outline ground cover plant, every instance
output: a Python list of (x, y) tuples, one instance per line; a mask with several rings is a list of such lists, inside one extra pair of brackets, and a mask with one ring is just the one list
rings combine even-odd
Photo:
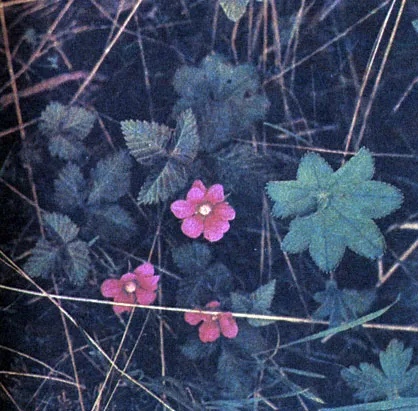
[(128, 0), (13, 0), (0, 4), (1, 43), (0, 48), (0, 207), (1, 213), (0, 268), (0, 394), (1, 410), (418, 410), (418, 353), (417, 202), (417, 83), (418, 7), (407, 0), (366, 1), (186, 0), (171, 1)]

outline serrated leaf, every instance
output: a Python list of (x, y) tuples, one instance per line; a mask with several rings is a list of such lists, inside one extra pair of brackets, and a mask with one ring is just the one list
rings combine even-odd
[(183, 354), (190, 360), (195, 361), (201, 360), (207, 358), (215, 352), (217, 345), (215, 344), (202, 344), (200, 340), (196, 338), (190, 338), (185, 344), (181, 346), (181, 350)]
[(82, 143), (78, 141), (71, 137), (65, 137), (58, 135), (50, 138), (48, 147), (51, 155), (56, 156), (64, 160), (77, 160), (85, 153), (85, 149)]
[(404, 396), (418, 395), (418, 367), (416, 366), (407, 371), (412, 357), (412, 350), (408, 349), (404, 350), (404, 344), (396, 340), (392, 340), (389, 344), (385, 352), (381, 352), (379, 356), (383, 372), (370, 363), (361, 363), (359, 367), (351, 366), (347, 369), (342, 370), (341, 375), (348, 385), (357, 390), (355, 397), (365, 402), (373, 400), (387, 399), (391, 400)]
[(173, 259), (176, 265), (181, 271), (183, 273), (193, 275), (201, 273), (207, 268), (210, 263), (212, 259), (212, 254), (210, 249), (207, 245), (203, 243), (193, 242), (193, 243), (184, 245), (173, 249), (172, 252)]
[(339, 290), (335, 281), (331, 280), (326, 282), (326, 291), (318, 292), (314, 295), (315, 302), (316, 301), (322, 305), (313, 313), (312, 318), (325, 319), (329, 318), (330, 323), (329, 328), (336, 327), (345, 322), (358, 318), (358, 316), (368, 311), (375, 298), (375, 291), (368, 291), (346, 290), (348, 289)]
[(171, 135), (171, 131), (169, 127), (154, 122), (138, 121), (129, 120), (121, 122), (122, 131), (128, 148), (132, 156), (141, 164), (147, 165), (167, 155), (166, 146)]
[(45, 213), (43, 218), (49, 229), (49, 233), (51, 234), (53, 238), (58, 239), (64, 244), (68, 243), (76, 238), (79, 232), (79, 228), (77, 226), (68, 216), (56, 213)]
[(79, 166), (69, 163), (60, 171), (58, 179), (54, 180), (55, 194), (55, 199), (60, 208), (69, 212), (73, 211), (78, 207), (82, 207), (85, 199), (85, 191), (86, 183)]
[(225, 13), (229, 20), (236, 22), (245, 14), (246, 8), (248, 4), (249, 0), (221, 0), (220, 3)]
[(376, 259), (383, 254), (385, 246), (384, 237), (372, 219), (380, 218), (399, 208), (402, 202), (402, 193), (391, 185), (371, 180), (374, 170), (373, 159), (369, 151), (363, 148), (336, 172), (317, 154), (308, 154), (301, 160), (296, 181), (271, 182), (267, 183), (267, 193), (275, 203), (273, 207), (273, 214), (278, 217), (297, 216), (290, 224), (290, 229), (282, 244), (283, 250), (292, 253), (301, 252), (308, 248), (313, 259), (320, 269), (333, 272), (343, 257), (346, 247), (359, 254), (371, 259)]
[(90, 133), (95, 121), (95, 115), (81, 107), (71, 107), (65, 106), (57, 102), (51, 102), (42, 113), (39, 126), (41, 131), (47, 136), (51, 138), (58, 135), (65, 137), (71, 136), (77, 138), (78, 140), (82, 140)]
[(113, 243), (126, 242), (132, 235), (136, 228), (135, 222), (128, 212), (118, 205), (114, 205), (110, 204), (110, 205), (103, 206), (97, 209), (91, 210), (88, 225), (92, 232), (98, 235), (106, 241)]
[(186, 185), (188, 178), (186, 167), (171, 160), (170, 159), (160, 171), (153, 175), (148, 176), (138, 195), (137, 200), (138, 204), (155, 204), (161, 201), (165, 201)]
[(80, 241), (73, 241), (66, 246), (66, 254), (65, 259), (63, 263), (63, 267), (71, 282), (78, 285), (83, 284), (87, 276), (90, 266), (89, 248), (86, 242)]
[(198, 126), (202, 149), (207, 152), (213, 152), (226, 142), (230, 141), (233, 136), (247, 129), (252, 123), (263, 118), (269, 106), (269, 102), (262, 90), (258, 74), (253, 66), (247, 65), (234, 66), (228, 63), (220, 56), (215, 54), (205, 57), (197, 68), (184, 66), (178, 69), (174, 77), (174, 85), (175, 89), (181, 97), (177, 102), (174, 108), (174, 113), (179, 113), (191, 107), (196, 117)]
[(176, 146), (170, 154), (170, 156), (183, 164), (190, 164), (195, 158), (199, 148), (199, 136), (198, 136), (196, 120), (191, 109), (188, 109), (180, 114), (178, 119), (175, 133), (176, 139)]
[(94, 124), (95, 119), (95, 115), (80, 107), (68, 107), (56, 102), (51, 102), (42, 113), (39, 125), (41, 132), (49, 138), (49, 148), (51, 155), (55, 155), (65, 160), (77, 160), (85, 151), (83, 144), (81, 142), (90, 132)]
[[(237, 312), (254, 314), (271, 315), (270, 308), (272, 302), (275, 294), (275, 288), (276, 280), (273, 280), (268, 283), (260, 287), (248, 296), (236, 293), (231, 293), (232, 310)], [(269, 325), (275, 321), (249, 318), (247, 320), (249, 324), (255, 327), (264, 326)]]
[(37, 243), (35, 247), (31, 252), (31, 255), (27, 261), (24, 265), (24, 270), (32, 277), (40, 277), (47, 278), (54, 270), (56, 266), (57, 262), (57, 257), (59, 252), (59, 248), (52, 245), (47, 241), (41, 238)]
[(130, 183), (130, 166), (131, 168), (130, 158), (127, 152), (123, 150), (99, 161), (95, 169), (92, 170), (91, 175), (91, 179), (93, 183), (93, 187), (89, 194), (88, 201), (88, 205), (97, 205), (103, 202), (115, 202), (129, 191)]

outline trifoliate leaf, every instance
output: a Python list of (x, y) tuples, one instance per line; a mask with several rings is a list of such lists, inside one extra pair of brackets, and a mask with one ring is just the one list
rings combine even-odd
[(146, 165), (151, 164), (162, 157), (167, 156), (166, 147), (171, 135), (171, 129), (167, 126), (158, 124), (154, 122), (138, 121), (121, 121), (122, 130), (128, 148), (132, 156), (140, 163)]
[(83, 206), (85, 199), (85, 193), (86, 183), (80, 169), (76, 164), (69, 163), (60, 171), (58, 179), (54, 180), (55, 194), (55, 200), (62, 210), (70, 212), (75, 210), (79, 207)]
[[(233, 311), (246, 313), (267, 315), (271, 315), (270, 308), (272, 302), (275, 294), (275, 288), (276, 280), (273, 280), (268, 283), (260, 287), (248, 296), (236, 293), (231, 293), (231, 298)], [(270, 320), (266, 320), (249, 318), (248, 323), (254, 327), (265, 326), (275, 322)]]
[(388, 184), (371, 180), (374, 169), (372, 154), (363, 147), (358, 153), (336, 172), (317, 154), (311, 153), (304, 156), (299, 167), (296, 181), (271, 182), (267, 183), (267, 193), (275, 203), (273, 207), (273, 214), (278, 217), (297, 216), (291, 223), (289, 232), (284, 239), (282, 245), (284, 251), (291, 253), (301, 252), (308, 248), (313, 259), (320, 269), (328, 272), (336, 269), (347, 247), (358, 254), (374, 260), (383, 254), (385, 246), (384, 237), (372, 219), (384, 217), (401, 206), (402, 194), (398, 189)]
[(83, 146), (81, 142), (90, 132), (94, 124), (95, 119), (95, 115), (80, 107), (68, 107), (56, 102), (51, 102), (42, 113), (39, 126), (42, 133), (50, 139), (49, 144), (49, 148), (52, 155), (56, 155), (61, 158), (67, 160), (75, 160), (80, 157), (84, 150)]
[(96, 205), (103, 202), (115, 202), (129, 191), (130, 183), (130, 166), (131, 168), (130, 158), (127, 152), (123, 150), (99, 161), (95, 169), (92, 170), (91, 175), (91, 180), (93, 183), (93, 187), (88, 197), (88, 205)]
[(315, 301), (322, 304), (313, 314), (312, 317), (318, 319), (325, 319), (329, 318), (330, 323), (329, 328), (337, 327), (344, 322), (352, 321), (368, 311), (375, 298), (375, 292), (372, 290), (361, 291), (344, 289), (343, 290), (339, 290), (335, 281), (331, 280), (326, 282), (326, 290), (321, 292), (317, 292), (314, 296)]
[(223, 144), (231, 140), (233, 136), (245, 130), (256, 121), (263, 118), (269, 106), (269, 102), (266, 96), (260, 91), (261, 87), (259, 77), (254, 67), (248, 64), (237, 66), (229, 65), (220, 55), (208, 55), (200, 64), (198, 68), (185, 66), (177, 70), (174, 79), (174, 88), (181, 97), (177, 102), (174, 108), (174, 113), (179, 113), (189, 108), (193, 110), (197, 120), (202, 149), (207, 152), (213, 152)]
[(47, 226), (49, 232), (54, 239), (59, 240), (62, 244), (66, 244), (75, 239), (79, 233), (79, 229), (76, 224), (72, 222), (68, 216), (56, 213), (46, 213), (43, 218), (48, 227)]
[(87, 276), (90, 266), (89, 248), (86, 242), (80, 241), (73, 241), (67, 245), (66, 250), (66, 255), (63, 264), (63, 268), (72, 283), (80, 285), (84, 282)]
[(174, 248), (172, 251), (173, 260), (182, 273), (193, 275), (198, 275), (204, 271), (208, 266), (212, 259), (212, 256), (210, 248), (206, 244), (197, 242), (192, 242), (194, 243), (184, 245), (180, 247)]
[(418, 394), (418, 366), (414, 366), (407, 371), (412, 358), (412, 349), (409, 348), (404, 350), (404, 344), (395, 339), (389, 343), (385, 352), (380, 352), (379, 356), (381, 365), (383, 372), (372, 364), (366, 363), (361, 363), (359, 367), (351, 366), (349, 368), (342, 370), (341, 375), (351, 388), (356, 389), (355, 397), (365, 402), (373, 400), (387, 399), (391, 400), (401, 397), (410, 397)]
[(41, 277), (46, 278), (54, 271), (56, 267), (59, 248), (52, 245), (47, 241), (41, 238), (37, 243), (34, 249), (32, 250), (31, 255), (27, 261), (24, 265), (24, 270), (32, 277)]
[(249, 0), (220, 0), (220, 4), (229, 20), (233, 21), (234, 22), (238, 21), (244, 14), (246, 10)]

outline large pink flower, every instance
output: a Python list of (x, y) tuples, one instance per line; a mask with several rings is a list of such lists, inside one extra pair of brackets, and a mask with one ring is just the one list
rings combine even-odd
[[(104, 281), (101, 286), (101, 292), (104, 297), (113, 298), (115, 302), (133, 304), (137, 303), (143, 305), (150, 305), (156, 300), (156, 291), (158, 287), (159, 276), (154, 276), (154, 268), (152, 264), (148, 263), (144, 263), (136, 268), (133, 273), (125, 273), (119, 280), (115, 279), (109, 279)], [(116, 314), (119, 314), (125, 311), (130, 312), (132, 307), (113, 305), (113, 309)]]
[(206, 239), (212, 242), (220, 240), (230, 227), (228, 220), (233, 220), (235, 217), (235, 210), (225, 201), (223, 186), (219, 184), (212, 185), (208, 190), (200, 180), (196, 180), (187, 194), (186, 200), (177, 200), (171, 204), (171, 210), (176, 217), (183, 220), (181, 228), (184, 234), (191, 238), (196, 238), (203, 234)]
[[(230, 312), (220, 312), (217, 314), (194, 313), (188, 312), (185, 315), (185, 321), (191, 325), (196, 325), (201, 322), (203, 322), (199, 328), (199, 337), (202, 342), (213, 342), (219, 338), (221, 334), (227, 338), (231, 339), (236, 337), (238, 333), (238, 327), (235, 320)], [(217, 301), (212, 301), (204, 307), (210, 311), (217, 311), (216, 309), (220, 307), (220, 303)]]

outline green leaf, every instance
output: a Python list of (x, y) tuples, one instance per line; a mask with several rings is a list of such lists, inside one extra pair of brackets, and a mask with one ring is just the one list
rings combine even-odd
[(203, 344), (199, 339), (195, 338), (189, 338), (185, 344), (181, 346), (181, 350), (183, 354), (190, 360), (195, 361), (201, 360), (207, 358), (215, 352), (218, 344)]
[(183, 246), (172, 249), (172, 253), (173, 259), (175, 263), (182, 273), (193, 275), (198, 275), (203, 272), (207, 268), (210, 263), (212, 259), (212, 254), (210, 248), (206, 244), (197, 242), (192, 242), (194, 243), (183, 245)]
[(76, 238), (79, 232), (79, 229), (76, 224), (72, 222), (68, 216), (56, 213), (45, 213), (43, 217), (44, 221), (48, 225), (49, 231), (53, 238), (59, 240), (62, 244), (66, 244), (70, 242)]
[(245, 13), (249, 0), (221, 0), (220, 3), (228, 19), (234, 22), (238, 21)]
[(379, 356), (381, 365), (383, 372), (372, 364), (366, 363), (361, 363), (359, 368), (352, 366), (341, 371), (342, 378), (347, 382), (349, 386), (357, 391), (354, 396), (359, 399), (365, 402), (372, 400), (388, 399), (393, 400), (403, 396), (418, 395), (418, 366), (414, 366), (407, 371), (412, 358), (412, 349), (404, 349), (403, 343), (395, 339), (389, 343), (385, 352), (380, 352)]
[[(270, 308), (272, 302), (275, 294), (275, 288), (276, 280), (273, 280), (268, 283), (260, 287), (248, 296), (243, 295), (236, 293), (231, 293), (231, 298), (233, 311), (236, 312), (255, 314), (271, 315)], [(255, 327), (264, 326), (269, 325), (275, 321), (249, 318), (247, 321), (251, 325)]]
[(40, 277), (47, 278), (55, 269), (57, 263), (57, 259), (59, 248), (52, 245), (47, 241), (41, 238), (37, 243), (35, 247), (31, 252), (31, 255), (27, 261), (24, 265), (24, 270), (32, 277)]
[(55, 193), (55, 200), (62, 210), (70, 212), (76, 209), (83, 206), (85, 198), (85, 193), (86, 183), (79, 166), (69, 162), (61, 171), (58, 178), (54, 181)]
[(240, 134), (256, 121), (263, 119), (269, 106), (269, 101), (261, 89), (260, 79), (255, 68), (249, 64), (237, 66), (230, 65), (220, 56), (215, 54), (205, 57), (197, 68), (185, 66), (178, 69), (174, 77), (174, 88), (181, 97), (177, 102), (174, 108), (174, 113), (180, 113), (185, 110), (191, 108), (196, 116), (201, 144), (201, 149), (207, 152), (214, 152), (222, 145), (230, 140), (235, 135)]
[(131, 120), (121, 122), (122, 131), (128, 148), (132, 156), (140, 163), (145, 165), (152, 164), (155, 160), (167, 156), (166, 146), (171, 136), (171, 131), (169, 127), (155, 123), (156, 122), (136, 121)]
[(368, 311), (375, 298), (375, 294), (374, 290), (368, 291), (346, 290), (348, 289), (339, 290), (335, 281), (331, 280), (326, 282), (326, 290), (322, 292), (317, 292), (314, 296), (315, 301), (322, 304), (313, 314), (312, 317), (318, 319), (325, 319), (329, 318), (330, 324), (330, 328), (335, 327), (343, 323), (356, 319), (359, 315)]
[(67, 245), (66, 250), (66, 256), (63, 265), (64, 270), (68, 276), (71, 282), (77, 285), (83, 284), (87, 276), (90, 266), (89, 248), (86, 242), (80, 241), (73, 241)]
[(95, 169), (92, 170), (91, 175), (91, 180), (93, 183), (93, 187), (89, 194), (88, 201), (88, 205), (96, 205), (105, 202), (115, 202), (129, 191), (130, 183), (130, 166), (131, 168), (130, 158), (127, 152), (123, 150), (99, 161)]
[(335, 270), (342, 258), (347, 247), (358, 254), (374, 260), (383, 254), (385, 247), (384, 237), (372, 219), (384, 217), (401, 206), (403, 194), (396, 188), (388, 184), (371, 180), (374, 170), (373, 159), (369, 151), (363, 148), (336, 172), (317, 154), (311, 153), (302, 158), (295, 181), (269, 182), (266, 187), (268, 195), (274, 201), (273, 214), (278, 217), (296, 216), (290, 224), (290, 229), (282, 243), (283, 250), (290, 253), (299, 253), (308, 248), (313, 259), (320, 269), (327, 272)]
[(104, 240), (114, 244), (127, 241), (133, 234), (136, 228), (135, 222), (128, 212), (118, 205), (110, 204), (90, 211), (89, 220), (87, 224), (89, 228), (95, 235), (99, 235)]
[(95, 122), (95, 115), (80, 107), (68, 107), (56, 102), (51, 102), (42, 113), (39, 125), (41, 132), (50, 139), (49, 149), (52, 155), (56, 155), (61, 158), (67, 160), (74, 160), (79, 158), (84, 152), (84, 148), (81, 142), (90, 132)]
[(175, 132), (176, 144), (173, 150), (170, 154), (171, 157), (183, 164), (190, 164), (195, 158), (198, 152), (199, 146), (199, 138), (197, 128), (196, 119), (191, 109), (188, 109), (180, 114), (178, 118)]

